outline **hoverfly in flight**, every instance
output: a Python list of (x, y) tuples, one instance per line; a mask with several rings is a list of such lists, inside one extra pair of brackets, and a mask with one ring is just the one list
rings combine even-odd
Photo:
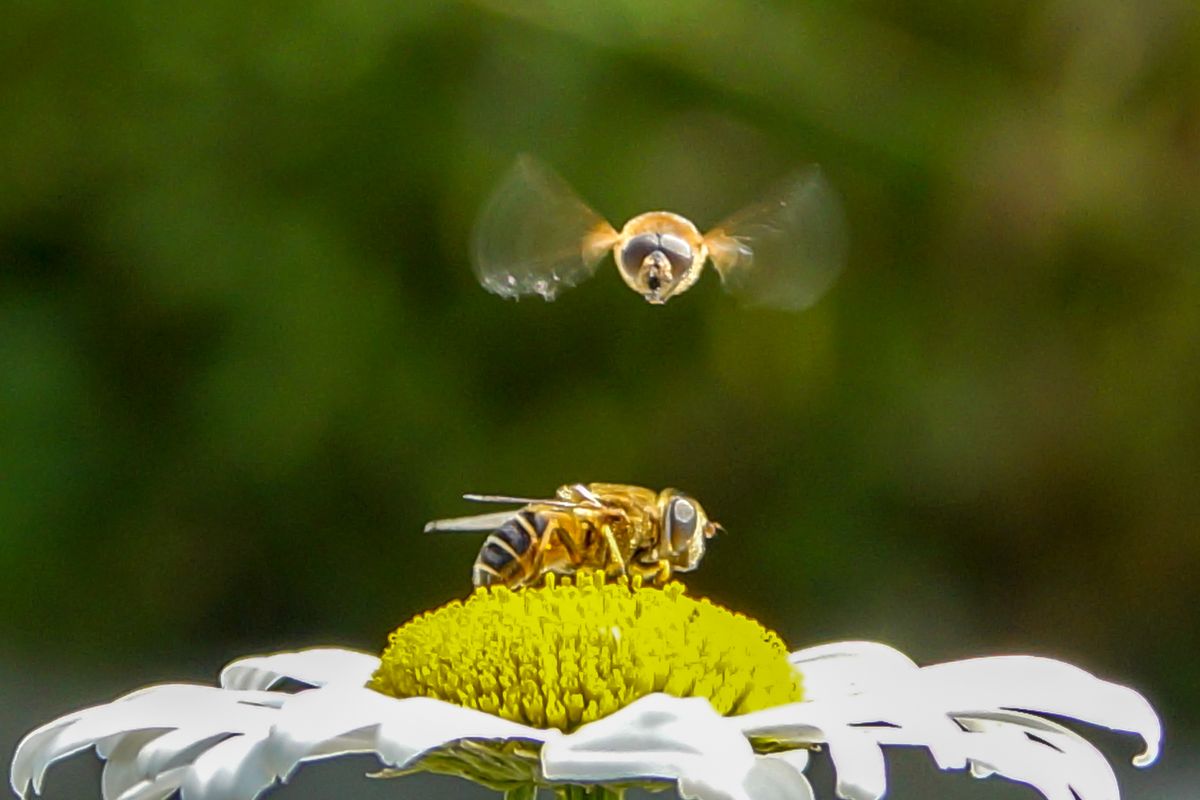
[(561, 291), (590, 277), (610, 249), (624, 283), (652, 304), (661, 304), (690, 288), (698, 279), (707, 260), (712, 262), (725, 289), (751, 304), (797, 310), (814, 304), (841, 271), (845, 252), (845, 228), (838, 200), (817, 166), (809, 167), (782, 183), (774, 193), (730, 216), (703, 235), (690, 220), (669, 211), (648, 211), (629, 220), (619, 231), (587, 205), (550, 168), (528, 155), (520, 157), (486, 204), (477, 223), (473, 239), (473, 264), (480, 283), (490, 292), (511, 298), (537, 294), (549, 302)]
[(562, 485), (551, 500), (468, 494), (465, 499), (490, 503), (524, 504), (521, 509), (431, 522), (424, 527), (426, 531), (490, 531), (473, 566), (474, 586), (500, 584), (513, 588), (538, 584), (547, 573), (572, 574), (581, 569), (594, 569), (612, 577), (619, 575), (640, 576), (648, 583), (662, 586), (674, 573), (695, 570), (705, 551), (705, 541), (721, 529), (694, 499), (672, 488), (660, 492), (636, 486), (606, 483)]

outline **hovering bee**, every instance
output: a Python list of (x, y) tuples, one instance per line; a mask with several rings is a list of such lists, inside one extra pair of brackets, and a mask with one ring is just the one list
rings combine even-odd
[(661, 304), (690, 288), (697, 281), (707, 260), (711, 260), (726, 289), (749, 303), (793, 310), (809, 307), (827, 289), (843, 266), (845, 246), (844, 224), (837, 199), (817, 167), (808, 167), (781, 184), (773, 194), (729, 217), (704, 234), (687, 218), (668, 211), (651, 211), (632, 218), (619, 231), (586, 205), (553, 170), (529, 156), (521, 156), (485, 205), (473, 236), (473, 263), (479, 282), (489, 291), (510, 298), (536, 294), (550, 301), (561, 291), (589, 278), (610, 249), (624, 283), (652, 304)]
[(491, 531), (481, 548), (473, 568), (474, 586), (500, 584), (514, 588), (538, 583), (548, 573), (569, 574), (584, 568), (602, 570), (608, 575), (641, 575), (646, 582), (661, 585), (676, 571), (692, 571), (703, 557), (706, 541), (721, 529), (694, 499), (672, 488), (659, 492), (636, 486), (606, 483), (576, 484), (561, 486), (552, 500), (469, 494), (465, 498), (476, 502), (526, 504), (518, 510), (434, 521), (425, 525), (425, 531)]

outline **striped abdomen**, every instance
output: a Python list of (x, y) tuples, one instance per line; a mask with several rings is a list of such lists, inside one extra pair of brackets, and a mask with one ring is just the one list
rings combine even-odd
[(547, 528), (548, 519), (545, 515), (528, 509), (523, 509), (488, 535), (473, 566), (473, 582), (475, 586), (486, 586), (494, 584), (517, 586), (537, 576), (537, 557), (541, 547), (541, 540)]

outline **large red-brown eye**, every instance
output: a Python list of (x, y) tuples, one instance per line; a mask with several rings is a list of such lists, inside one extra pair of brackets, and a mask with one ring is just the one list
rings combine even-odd
[(678, 497), (671, 501), (667, 517), (667, 525), (669, 542), (672, 552), (679, 554), (686, 552), (689, 548), (696, 531), (698, 517), (695, 505), (691, 500), (685, 497)]

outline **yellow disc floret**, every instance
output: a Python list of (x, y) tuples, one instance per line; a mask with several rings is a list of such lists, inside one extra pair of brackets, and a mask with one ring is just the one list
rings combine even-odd
[(426, 696), (480, 710), (537, 727), (552, 727), (567, 731), (607, 715), (645, 695), (659, 691), (681, 697), (705, 697), (721, 715), (735, 715), (802, 699), (801, 678), (787, 662), (787, 651), (781, 639), (755, 621), (705, 600), (688, 597), (681, 583), (673, 582), (661, 589), (642, 587), (638, 579), (606, 582), (602, 573), (580, 573), (574, 581), (548, 576), (544, 586), (513, 591), (504, 587), (478, 588), (465, 602), (456, 601), (411, 620), (392, 634), (370, 688), (395, 697)]

